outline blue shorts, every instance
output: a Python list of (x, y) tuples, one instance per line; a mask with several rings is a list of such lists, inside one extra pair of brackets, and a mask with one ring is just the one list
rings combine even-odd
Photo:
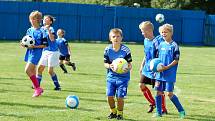
[(24, 60), (25, 62), (35, 64), (33, 65), (37, 65), (41, 57), (42, 53), (42, 49), (35, 50), (31, 49), (28, 49), (26, 52)]
[(154, 87), (156, 91), (161, 91), (161, 92), (165, 91), (169, 92), (173, 92), (174, 88), (174, 86), (175, 82), (168, 82), (164, 81), (156, 80), (155, 85), (155, 87)]
[(118, 79), (108, 79), (107, 82), (107, 90), (106, 92), (107, 96), (115, 96), (116, 94), (116, 97), (123, 98), (128, 95), (127, 94), (128, 81), (122, 81)]

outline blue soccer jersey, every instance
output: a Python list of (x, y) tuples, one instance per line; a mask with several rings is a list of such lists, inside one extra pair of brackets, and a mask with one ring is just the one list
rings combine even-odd
[(144, 47), (145, 59), (145, 63), (143, 68), (142, 69), (142, 74), (149, 78), (153, 79), (154, 78), (154, 74), (150, 69), (150, 62), (154, 57), (155, 59), (156, 53), (156, 48), (158, 48), (158, 46), (160, 43), (160, 42), (164, 41), (162, 37), (160, 35), (156, 37), (152, 40), (150, 40), (146, 38), (144, 40)]
[[(162, 63), (166, 66), (173, 62), (175, 60), (179, 60), (180, 54), (179, 47), (176, 42), (172, 41), (173, 42), (168, 43), (164, 41), (165, 42), (161, 42), (158, 48), (158, 56), (162, 61)], [(176, 65), (170, 68), (169, 69), (162, 72), (157, 73), (156, 76), (156, 80), (158, 80), (170, 82), (175, 82), (176, 80), (176, 75), (178, 64), (176, 64)]]
[[(113, 50), (113, 49), (112, 45), (110, 45), (105, 48), (104, 55), (104, 63), (108, 63), (111, 64), (113, 60), (115, 60), (117, 58), (123, 58), (128, 62), (132, 62), (132, 59), (130, 49), (126, 46), (122, 44), (121, 45), (121, 46), (119, 50), (117, 52)], [(118, 79), (122, 81), (129, 81), (130, 79), (130, 71), (129, 71), (126, 73), (122, 74), (118, 74), (113, 71), (110, 69), (108, 69), (107, 74), (107, 80), (112, 78), (113, 80), (113, 78), (117, 80)]]
[(56, 41), (57, 44), (61, 55), (64, 56), (70, 55), (69, 54), (68, 52), (69, 52), (68, 48), (69, 44), (68, 46), (68, 41), (64, 38), (57, 38)]
[[(56, 41), (51, 41), (48, 34), (48, 30), (46, 28), (45, 31), (46, 35), (48, 38), (48, 45), (45, 49), (44, 47), (44, 50), (53, 51), (58, 51), (58, 47)], [(51, 33), (55, 35), (56, 36), (55, 32), (53, 27), (48, 28), (50, 29)]]
[[(35, 41), (35, 44), (36, 46), (41, 45), (47, 45), (47, 37), (45, 36), (45, 32), (43, 28), (40, 28), (36, 29), (32, 27), (28, 29), (26, 35), (28, 35), (32, 37)], [(43, 48), (34, 48), (32, 49), (27, 49), (24, 60), (27, 62), (31, 63), (35, 65), (37, 65), (41, 57)]]

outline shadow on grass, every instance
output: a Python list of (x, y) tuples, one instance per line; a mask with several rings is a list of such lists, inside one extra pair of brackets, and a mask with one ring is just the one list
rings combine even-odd
[(187, 72), (185, 73), (181, 72), (177, 72), (177, 74), (186, 75), (210, 75), (214, 76), (214, 74), (210, 73), (212, 74), (208, 73), (191, 73)]
[(90, 94), (88, 93), (93, 94), (101, 94), (106, 95), (106, 93), (104, 92), (100, 92), (90, 91), (86, 91), (82, 90), (80, 91), (75, 90), (71, 90), (63, 89), (62, 91), (68, 92), (81, 93), (85, 93)]
[[(5, 102), (0, 102), (0, 105), (13, 106), (20, 106), (33, 108), (38, 109), (44, 109), (44, 108), (57, 110), (61, 110), (66, 109), (66, 107), (54, 106), (39, 105), (26, 104), (20, 103)], [(78, 110), (87, 111), (94, 111), (96, 110), (84, 108), (78, 108)], [(4, 115), (8, 115), (10, 114), (6, 114)]]
[[(131, 119), (124, 117), (123, 116), (123, 120), (128, 121), (142, 121), (144, 120), (139, 120)], [(105, 117), (97, 117), (94, 119), (99, 120), (107, 120), (108, 119), (107, 116)], [(109, 120), (110, 120), (110, 119), (109, 118)]]
[(184, 118), (186, 119), (193, 120), (197, 121), (195, 120), (202, 121), (211, 121), (215, 120), (215, 116), (201, 115), (188, 115)]
[[(19, 78), (7, 77), (0, 77), (0, 80), (28, 80), (30, 79), (23, 78)], [(1, 83), (6, 83), (4, 82), (0, 82)]]
[(108, 102), (104, 99), (99, 99), (87, 98), (80, 98), (80, 100), (83, 100), (93, 102)]
[(22, 116), (14, 114), (10, 114), (0, 113), (0, 118), (2, 116), (9, 117), (22, 118), (31, 117), (29, 116)]
[(21, 103), (7, 102), (0, 102), (0, 105), (14, 106), (21, 106), (33, 108), (38, 108), (36, 109), (40, 108), (43, 109), (41, 108), (55, 109), (59, 109), (57, 110), (61, 109), (65, 109), (63, 107), (55, 106), (51, 106), (41, 105), (37, 105), (27, 104)]
[(83, 73), (84, 72), (80, 73), (81, 72), (77, 73), (72, 73), (72, 75), (91, 75), (99, 77), (104, 77), (105, 76), (105, 72), (104, 74), (100, 74), (90, 73), (89, 72)]

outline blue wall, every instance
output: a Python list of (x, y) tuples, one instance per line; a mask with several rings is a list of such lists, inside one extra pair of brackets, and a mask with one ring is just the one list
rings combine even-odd
[(158, 28), (160, 24), (156, 22), (154, 18), (157, 13), (163, 13), (165, 16), (165, 23), (174, 24), (174, 34), (173, 38), (177, 43), (185, 44), (202, 45), (204, 41), (204, 36), (205, 12), (199, 11), (190, 11), (168, 10), (161, 9), (139, 8), (117, 7), (94, 5), (79, 4), (57, 3), (33, 2), (0, 2), (0, 39), (19, 40), (25, 33), (30, 24), (28, 20), (28, 16), (31, 11), (36, 10), (41, 11), (44, 15), (48, 14), (52, 15), (56, 17), (56, 21), (54, 25), (55, 29), (62, 28), (66, 30), (66, 39), (70, 40), (103, 41), (108, 41), (108, 33), (111, 28), (117, 27), (123, 30), (124, 37), (124, 41), (131, 42), (142, 42), (143, 38), (138, 27), (138, 26), (142, 21), (149, 20), (155, 25), (155, 35), (159, 34), (158, 33)]
[(205, 36), (204, 43), (207, 45), (215, 45), (215, 15), (209, 15), (206, 17), (205, 30)]

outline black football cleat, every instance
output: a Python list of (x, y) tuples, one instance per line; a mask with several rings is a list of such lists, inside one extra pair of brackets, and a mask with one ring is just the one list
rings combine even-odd
[(147, 112), (148, 113), (152, 113), (155, 108), (155, 105), (151, 105), (150, 103), (149, 108)]
[(112, 119), (117, 117), (117, 115), (113, 113), (109, 113), (111, 114), (108, 116), (108, 119)]

